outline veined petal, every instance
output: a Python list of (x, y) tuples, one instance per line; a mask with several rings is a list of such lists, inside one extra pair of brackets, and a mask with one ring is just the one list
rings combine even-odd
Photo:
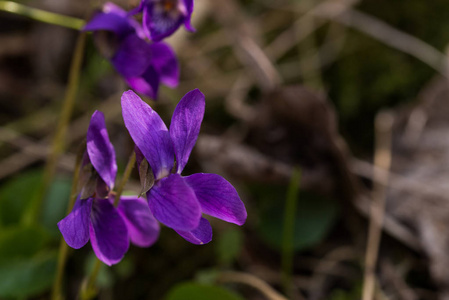
[(141, 76), (135, 77), (131, 77), (125, 78), (129, 86), (136, 91), (145, 95), (146, 96), (155, 100), (157, 99), (160, 80), (159, 74), (154, 67), (150, 65), (145, 72)]
[(195, 195), (193, 190), (188, 186), (181, 176), (177, 174), (172, 174), (167, 177), (163, 178), (153, 186), (153, 188), (147, 193), (147, 197), (150, 209), (156, 219), (167, 226), (176, 230), (189, 231), (195, 229), (199, 224), (201, 216), (201, 208)]
[(148, 206), (148, 203), (144, 199), (135, 197), (121, 197), (118, 208), (118, 211), (125, 222), (131, 242), (136, 245), (142, 247), (148, 247), (155, 243), (159, 236), (160, 227), (158, 222), (153, 216)]
[(246, 209), (237, 192), (231, 184), (222, 177), (216, 174), (197, 173), (183, 178), (194, 191), (204, 213), (223, 220), (229, 222), (239, 225), (243, 225), (246, 221), (247, 215)]
[(157, 42), (170, 35), (176, 31), (183, 22), (185, 17), (183, 13), (179, 10), (177, 6), (173, 6), (167, 10), (164, 6), (164, 3), (159, 3), (151, 1), (147, 1), (143, 9), (143, 29), (145, 33), (152, 41)]
[(205, 107), (205, 97), (197, 88), (195, 90), (188, 92), (179, 102), (173, 114), (170, 129), (170, 135), (174, 145), (174, 148), (177, 161), (177, 172), (180, 174), (184, 168), (189, 158), (191, 152), (196, 142), (200, 129), (203, 118)]
[(200, 223), (198, 227), (191, 231), (175, 231), (180, 235), (186, 240), (193, 244), (200, 245), (208, 243), (212, 240), (212, 229), (210, 224), (208, 220), (202, 217), (200, 221)]
[(96, 255), (101, 261), (110, 266), (119, 262), (127, 251), (129, 247), (129, 241), (128, 232), (125, 223), (120, 215), (109, 199), (95, 199), (92, 205), (91, 218), (91, 223), (89, 229), (92, 247)]
[(151, 45), (144, 40), (139, 37), (135, 34), (130, 34), (121, 42), (115, 54), (112, 58), (111, 61), (116, 69), (120, 73), (125, 77), (135, 77), (140, 76), (146, 71), (149, 66), (151, 62), (152, 52)]
[(152, 56), (151, 63), (159, 74), (161, 82), (169, 87), (173, 88), (177, 86), (179, 82), (179, 75), (180, 73), (178, 61), (175, 53), (171, 47), (167, 44), (163, 43), (152, 43), (151, 48)]
[(95, 111), (91, 119), (87, 133), (87, 152), (90, 160), (93, 166), (100, 176), (110, 189), (113, 188), (117, 171), (116, 158), (114, 148), (109, 139), (106, 127), (103, 113), (99, 111)]
[(73, 248), (78, 249), (84, 246), (89, 240), (89, 233), (90, 215), (92, 204), (92, 199), (81, 200), (78, 198), (71, 212), (63, 219), (57, 224), (59, 229), (68, 245)]
[(125, 125), (136, 145), (141, 151), (149, 163), (155, 175), (155, 179), (159, 179), (168, 175), (173, 167), (174, 161), (174, 154), (172, 142), (167, 128), (162, 120), (159, 116), (149, 105), (144, 102), (132, 91), (126, 91), (122, 97), (122, 112)]

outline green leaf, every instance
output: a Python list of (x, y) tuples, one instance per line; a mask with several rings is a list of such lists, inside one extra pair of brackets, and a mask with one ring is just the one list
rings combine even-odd
[[(296, 251), (311, 247), (322, 241), (333, 225), (338, 215), (338, 204), (334, 199), (330, 199), (314, 195), (304, 192), (300, 192), (296, 210), (294, 229), (293, 249)], [(284, 211), (285, 191), (281, 192), (276, 193), (265, 193), (270, 199), (264, 199), (266, 204), (261, 210), (261, 217), (258, 231), (261, 237), (271, 246), (276, 249), (280, 250), (282, 246), (282, 238)]]
[(227, 265), (231, 264), (238, 256), (242, 247), (242, 234), (239, 228), (232, 227), (222, 233), (218, 236), (217, 247), (216, 249), (219, 260), (222, 264)]
[[(22, 217), (30, 208), (42, 181), (42, 170), (35, 170), (30, 172), (22, 173), (19, 176), (8, 181), (0, 187), (0, 225), (8, 226), (20, 223)], [(65, 216), (66, 209), (69, 199), (71, 184), (71, 180), (67, 178), (58, 178), (51, 184), (42, 209), (42, 213), (41, 222), (48, 231), (55, 237), (59, 237), (60, 234), (56, 224)]]
[(11, 228), (5, 229), (0, 232), (0, 261), (7, 261), (16, 258), (28, 257), (33, 255), (42, 249), (48, 241), (48, 236), (45, 231), (41, 228), (35, 227), (15, 227)]
[(176, 286), (171, 290), (165, 300), (212, 300), (210, 299), (219, 300), (243, 300), (243, 298), (237, 294), (229, 290), (222, 287), (211, 285), (206, 285), (195, 283), (186, 282), (188, 283), (183, 283)]
[(0, 297), (27, 297), (44, 291), (50, 287), (53, 281), (55, 273), (57, 261), (57, 252), (52, 252), (41, 255), (37, 255), (27, 258), (17, 258), (10, 260), (0, 262)]
[(49, 240), (49, 236), (43, 228), (35, 226), (36, 227), (13, 227), (5, 229), (0, 232), (0, 297), (23, 297), (32, 295), (46, 290), (51, 284), (53, 280), (56, 268), (57, 252), (45, 253), (44, 249)]
[(48, 231), (53, 237), (59, 238), (61, 235), (57, 225), (58, 222), (65, 217), (68, 203), (69, 201), (71, 189), (71, 178), (59, 178), (54, 180), (54, 181), (50, 187), (43, 206), (42, 211), (42, 215), (40, 219), (42, 224)]
[(0, 187), (0, 223), (5, 226), (19, 223), (23, 214), (27, 211), (28, 206), (32, 203), (32, 200), (36, 193), (41, 182), (41, 171), (32, 171), (25, 173), (21, 173), (20, 176), (12, 179), (7, 182)]

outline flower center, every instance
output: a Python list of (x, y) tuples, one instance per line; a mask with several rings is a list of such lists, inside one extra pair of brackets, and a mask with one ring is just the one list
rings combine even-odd
[(182, 7), (179, 3), (178, 0), (161, 0), (155, 4), (155, 11), (158, 15), (162, 15), (169, 18), (174, 19), (178, 18), (179, 16), (184, 14), (183, 11)]
[(163, 2), (163, 7), (165, 11), (165, 12), (169, 13), (168, 12), (172, 11), (175, 6), (175, 5), (174, 1), (173, 1), (168, 0)]

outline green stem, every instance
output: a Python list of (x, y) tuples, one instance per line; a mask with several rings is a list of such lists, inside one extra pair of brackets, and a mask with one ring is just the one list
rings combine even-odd
[(136, 156), (135, 151), (132, 151), (132, 154), (131, 154), (124, 172), (120, 185), (118, 186), (114, 201), (114, 206), (117, 207), (119, 203), (121, 195), (122, 195), (124, 187), (126, 184), (131, 174), (133, 168), (136, 162)]
[(44, 169), (43, 181), (40, 187), (33, 210), (30, 213), (29, 219), (27, 220), (29, 224), (35, 224), (40, 216), (41, 210), (46, 194), (55, 174), (57, 163), (64, 148), (64, 141), (72, 113), (75, 102), (78, 85), (80, 77), (86, 39), (86, 33), (82, 32), (79, 36), (76, 45), (74, 55), (72, 59), (68, 81), (68, 85), (65, 96), (61, 113), (56, 128), (56, 132), (52, 142), (51, 150)]
[(296, 168), (293, 171), (288, 190), (285, 208), (284, 223), (283, 232), (282, 255), (281, 261), (282, 267), (282, 280), (284, 291), (288, 296), (292, 296), (293, 290), (292, 278), (293, 270), (293, 260), (294, 250), (293, 245), (295, 221), (296, 211), (301, 175), (300, 169)]
[[(62, 285), (66, 260), (67, 259), (68, 247), (63, 238), (61, 238), (59, 250), (58, 264), (57, 268), (57, 272), (53, 286), (52, 295), (52, 300), (59, 300), (63, 299), (62, 290)], [(79, 150), (77, 155), (72, 184), (69, 202), (67, 209), (67, 215), (71, 212), (75, 203), (78, 193), (78, 187), (81, 165), (86, 146), (84, 141)]]
[[(82, 300), (89, 300), (95, 297), (96, 293), (94, 288), (98, 273), (101, 266), (101, 261), (97, 259), (94, 267), (90, 275), (86, 284), (81, 287), (80, 295)], [(115, 197), (114, 202), (114, 206), (117, 207), (120, 201), (121, 196), (125, 186), (128, 180), (131, 175), (131, 173), (136, 161), (136, 156), (135, 151), (133, 151), (129, 158), (128, 162), (121, 180), (117, 188), (117, 191), (114, 196)]]
[(85, 22), (84, 20), (72, 17), (46, 11), (34, 8), (29, 7), (15, 2), (9, 1), (0, 1), (0, 10), (12, 13), (31, 18), (38, 21), (61, 26), (77, 30), (79, 30), (84, 26)]
[(88, 280), (82, 287), (80, 295), (81, 300), (88, 300), (93, 299), (96, 295), (96, 290), (94, 289), (96, 280), (102, 264), (100, 260), (96, 259), (95, 264), (88, 279)]

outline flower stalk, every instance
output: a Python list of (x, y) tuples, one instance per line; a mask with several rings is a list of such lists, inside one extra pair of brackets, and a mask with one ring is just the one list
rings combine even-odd
[(19, 15), (27, 17), (37, 21), (60, 26), (72, 29), (79, 30), (83, 27), (85, 23), (84, 20), (73, 17), (63, 15), (46, 11), (44, 10), (34, 8), (14, 2), (10, 1), (0, 1), (0, 10)]
[(293, 271), (293, 265), (294, 251), (293, 244), (295, 224), (295, 219), (299, 189), (301, 177), (301, 172), (299, 168), (295, 168), (292, 174), (287, 194), (285, 209), (283, 232), (282, 249), (282, 280), (284, 291), (290, 299), (293, 292), (293, 283), (292, 279)]
[[(96, 258), (96, 261), (91, 273), (86, 283), (82, 285), (80, 294), (82, 300), (89, 300), (96, 296), (95, 285), (96, 280), (100, 269), (102, 264), (100, 260)], [(133, 150), (130, 156), (122, 178), (117, 188), (117, 191), (114, 196), (115, 197), (114, 202), (114, 206), (117, 207), (120, 201), (120, 198), (127, 182), (131, 175), (132, 170), (136, 162), (136, 155)]]
[[(59, 255), (58, 260), (57, 271), (54, 282), (52, 292), (52, 300), (59, 300), (63, 299), (62, 292), (62, 283), (64, 274), (64, 270), (66, 262), (68, 251), (68, 246), (65, 242), (63, 238), (61, 238), (59, 250)], [(78, 192), (78, 186), (82, 161), (86, 146), (86, 142), (83, 142), (78, 151), (74, 171), (73, 179), (70, 196), (69, 203), (67, 209), (68, 214), (73, 208)]]

